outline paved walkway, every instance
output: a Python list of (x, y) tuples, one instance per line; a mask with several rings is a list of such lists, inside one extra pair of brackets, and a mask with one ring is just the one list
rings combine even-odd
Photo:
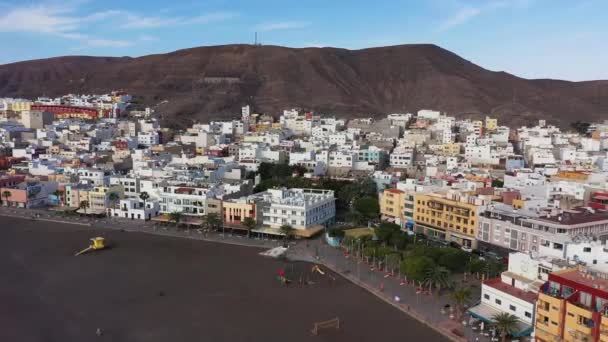
[[(462, 324), (463, 320), (469, 321), (468, 315), (463, 315), (462, 319), (450, 318), (449, 312), (441, 313), (444, 304), (451, 304), (447, 294), (439, 295), (430, 295), (416, 290), (419, 286), (406, 283), (403, 278), (399, 279), (399, 275), (390, 275), (385, 272), (373, 268), (364, 261), (346, 253), (342, 250), (325, 244), (321, 239), (299, 243), (288, 251), (288, 257), (297, 260), (316, 262), (329, 268), (372, 293), (385, 301), (454, 341), (490, 341), (490, 337), (474, 331), (468, 326)], [(461, 286), (477, 285), (477, 291), (473, 291), (472, 301), (479, 297), (479, 281), (462, 282)]]

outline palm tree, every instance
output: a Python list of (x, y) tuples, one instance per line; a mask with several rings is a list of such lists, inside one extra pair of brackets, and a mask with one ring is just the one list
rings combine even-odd
[(442, 287), (448, 287), (449, 285), (448, 276), (449, 278), (449, 270), (444, 267), (440, 266), (433, 266), (427, 270), (424, 281), (429, 287), (430, 292), (434, 286), (439, 293)]
[(139, 198), (143, 201), (144, 211), (146, 206), (146, 202), (150, 197), (150, 195), (146, 192), (141, 192), (139, 196)]
[(6, 205), (9, 206), (9, 199), (12, 195), (13, 194), (9, 191), (4, 191), (3, 190), (2, 195), (6, 200)]
[(242, 223), (247, 229), (247, 236), (249, 237), (252, 230), (257, 226), (257, 222), (254, 218), (250, 217), (246, 217), (243, 221)]
[(169, 213), (169, 219), (174, 222), (175, 222), (176, 225), (178, 225), (182, 218), (182, 213), (180, 212), (173, 212)]
[(90, 207), (90, 204), (88, 200), (84, 200), (79, 203), (79, 209), (81, 209), (83, 210), (85, 215), (87, 214), (86, 209)]
[(283, 224), (279, 229), (282, 234), (284, 234), (285, 239), (288, 240), (292, 237), (294, 233), (294, 229), (291, 225), (287, 224)]
[(516, 330), (518, 321), (517, 317), (511, 314), (502, 312), (504, 313), (499, 313), (493, 316), (492, 319), (497, 330), (500, 333), (502, 341), (505, 342), (508, 334), (512, 334)]
[(63, 205), (62, 195), (63, 197), (64, 191), (57, 189), (59, 190), (54, 191), (53, 193), (58, 199), (61, 205), (62, 203)]
[(460, 317), (461, 316), (465, 305), (468, 304), (471, 298), (471, 292), (470, 288), (458, 288), (453, 291), (450, 295), (451, 300), (453, 301), (458, 311), (458, 317)]
[(120, 198), (119, 194), (113, 192), (108, 195), (108, 199), (112, 202), (114, 210), (115, 208), (116, 210), (116, 204)]
[(223, 225), (223, 221), (219, 214), (215, 213), (210, 213), (206, 215), (206, 223), (210, 230), (214, 231), (215, 230), (219, 230)]

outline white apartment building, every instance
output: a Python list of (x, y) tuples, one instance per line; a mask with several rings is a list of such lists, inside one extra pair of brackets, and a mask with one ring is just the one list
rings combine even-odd
[(141, 132), (137, 135), (138, 141), (139, 144), (147, 146), (154, 146), (159, 144), (160, 142), (160, 136), (158, 132), (152, 131), (154, 132), (149, 132), (147, 133)]
[(124, 195), (127, 197), (138, 197), (141, 191), (140, 186), (140, 178), (136, 177), (124, 176), (111, 176), (109, 182), (110, 185), (122, 185), (124, 189)]
[(533, 330), (537, 295), (541, 287), (548, 279), (548, 273), (560, 270), (566, 267), (565, 263), (556, 262), (552, 259), (546, 258), (534, 258), (524, 253), (510, 253), (509, 258), (509, 263), (507, 271), (503, 272), (499, 278), (486, 280), (482, 284), (481, 302), (468, 310), (472, 316), (491, 323), (495, 314), (506, 313), (516, 316), (518, 320), (517, 328), (514, 337), (527, 336), (531, 334)]
[(329, 167), (342, 168), (352, 168), (357, 159), (358, 154), (353, 151), (329, 151), (328, 165)]
[(205, 211), (208, 193), (211, 189), (188, 186), (165, 186), (157, 189), (155, 196), (160, 198), (160, 211), (163, 213), (179, 212), (186, 215), (203, 216)]
[(158, 199), (148, 199), (145, 203), (138, 198), (128, 198), (124, 199), (121, 199), (116, 207), (107, 209), (109, 217), (113, 217), (126, 218), (134, 220), (148, 220), (159, 215), (160, 211), (160, 207)]
[(422, 118), (430, 120), (437, 120), (440, 118), (441, 114), (441, 112), (432, 110), (428, 110), (424, 109), (423, 110), (419, 110), (417, 113), (417, 117), (420, 118)]
[(302, 189), (271, 189), (265, 192), (253, 195), (264, 202), (263, 215), (263, 224), (272, 228), (278, 229), (283, 225), (291, 225), (294, 229), (301, 230), (306, 230), (318, 226), (325, 226), (333, 222), (335, 218), (335, 201), (334, 192), (330, 190)]
[(103, 170), (91, 169), (78, 169), (77, 172), (78, 178), (79, 176), (80, 183), (89, 185), (98, 186), (106, 186), (109, 184), (110, 176), (108, 172)]
[(400, 168), (407, 168), (413, 164), (414, 156), (414, 151), (411, 149), (400, 148), (398, 147), (390, 154), (389, 163), (391, 167)]

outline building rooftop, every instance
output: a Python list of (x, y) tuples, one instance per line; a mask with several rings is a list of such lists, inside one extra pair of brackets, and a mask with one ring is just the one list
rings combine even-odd
[(538, 295), (534, 292), (521, 290), (503, 282), (502, 282), (501, 278), (496, 278), (494, 279), (490, 279), (483, 282), (484, 285), (491, 287), (500, 291), (508, 294), (512, 296), (523, 300), (529, 303), (534, 303)]
[(608, 220), (608, 212), (601, 210), (595, 210), (581, 207), (570, 210), (566, 210), (556, 215), (552, 215), (542, 216), (535, 219), (538, 220), (556, 224), (569, 225), (574, 225), (594, 222)]
[[(606, 291), (608, 294), (608, 274), (605, 273), (595, 272), (589, 269), (582, 267), (577, 268), (579, 269), (573, 268), (567, 269), (562, 271), (558, 271), (550, 274), (555, 277), (564, 279), (590, 288), (602, 290)], [(551, 275), (550, 278), (551, 281)]]

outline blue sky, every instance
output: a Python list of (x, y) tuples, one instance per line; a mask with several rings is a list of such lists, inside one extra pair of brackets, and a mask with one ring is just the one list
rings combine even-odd
[(197, 1), (125, 0), (0, 0), (0, 63), (64, 55), (135, 56), (172, 51), (195, 46), (253, 42), (256, 30), (262, 43), (295, 47), (332, 46), (356, 49), (378, 46), (417, 43), (434, 43), (488, 69), (509, 72), (528, 78), (558, 78), (572, 80), (608, 79), (608, 0), (298, 0), (201, 0)]

